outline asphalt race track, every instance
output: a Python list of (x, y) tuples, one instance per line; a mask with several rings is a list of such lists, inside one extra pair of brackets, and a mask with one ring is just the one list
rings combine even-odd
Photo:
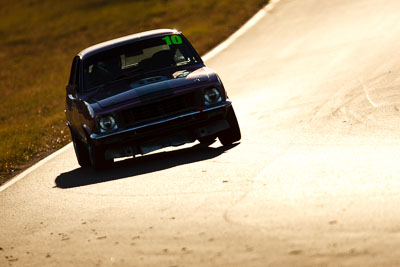
[(72, 146), (0, 193), (0, 266), (262, 266), (400, 266), (400, 48), (400, 0), (282, 0), (261, 20), (225, 50), (209, 60), (207, 64), (219, 73), (233, 101), (243, 135), (241, 143), (225, 148), (217, 141), (208, 149), (195, 144), (175, 149), (167, 149), (141, 157), (117, 162), (114, 169), (97, 173), (89, 169), (79, 169)]

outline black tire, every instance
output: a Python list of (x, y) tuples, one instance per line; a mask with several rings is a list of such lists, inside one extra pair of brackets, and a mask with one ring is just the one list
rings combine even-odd
[(215, 135), (211, 135), (211, 136), (202, 137), (198, 138), (198, 140), (202, 146), (208, 146), (212, 144), (216, 141), (216, 137)]
[(223, 146), (227, 146), (232, 144), (235, 142), (239, 141), (241, 138), (241, 134), (239, 125), (234, 111), (232, 105), (228, 110), (226, 119), (228, 122), (230, 126), (230, 128), (222, 132), (218, 135), (218, 137)]
[(74, 148), (76, 156), (78, 162), (81, 167), (86, 167), (91, 165), (91, 162), (89, 156), (88, 150), (86, 145), (81, 141), (73, 134), (71, 134)]
[(113, 160), (106, 160), (104, 156), (104, 150), (100, 148), (96, 147), (90, 142), (89, 141), (88, 148), (88, 152), (90, 163), (93, 169), (98, 170), (104, 169), (110, 167), (110, 166), (113, 162)]

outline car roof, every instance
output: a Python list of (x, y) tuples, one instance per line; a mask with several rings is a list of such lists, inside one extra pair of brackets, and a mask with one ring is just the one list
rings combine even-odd
[(101, 52), (104, 51), (140, 40), (142, 40), (164, 35), (171, 34), (180, 34), (181, 32), (177, 30), (171, 29), (160, 29), (156, 30), (147, 31), (126, 36), (114, 39), (97, 44), (89, 47), (85, 49), (78, 53), (78, 56), (82, 59)]

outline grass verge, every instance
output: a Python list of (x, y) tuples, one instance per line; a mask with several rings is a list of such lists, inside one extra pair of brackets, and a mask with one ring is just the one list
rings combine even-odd
[(0, 84), (0, 167), (0, 185), (41, 158), (70, 142), (69, 132), (65, 124), (64, 107), (65, 89), (73, 56), (82, 49), (99, 42), (142, 31), (160, 28), (175, 28), (181, 30), (194, 45), (201, 55), (225, 39), (269, 1), (267, 0), (204, 0), (200, 1), (188, 0), (138, 0), (134, 1), (120, 0), (109, 1), (105, 0), (67, 1), (39, 0), (0, 0)]

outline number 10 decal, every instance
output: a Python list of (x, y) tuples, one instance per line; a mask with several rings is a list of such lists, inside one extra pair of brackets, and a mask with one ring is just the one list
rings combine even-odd
[(165, 40), (166, 44), (169, 45), (174, 44), (179, 45), (177, 44), (182, 44), (182, 38), (178, 35), (174, 35), (170, 36), (167, 36), (161, 39), (164, 40)]

